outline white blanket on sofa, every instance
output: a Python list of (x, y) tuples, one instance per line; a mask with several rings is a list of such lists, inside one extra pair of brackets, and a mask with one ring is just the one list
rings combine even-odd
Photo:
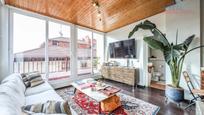
[[(22, 112), (21, 107), (27, 105), (41, 103), (43, 103), (49, 100), (63, 101), (63, 100), (55, 91), (49, 84), (50, 83), (46, 82), (38, 86), (31, 88), (26, 88), (23, 82), (20, 74), (11, 74), (3, 80), (2, 81), (0, 87), (0, 115), (22, 115)], [(37, 113), (34, 115), (45, 115), (43, 114)], [(71, 111), (73, 112), (72, 108)], [(71, 113), (74, 114), (76, 113)], [(59, 114), (62, 115), (64, 114)]]

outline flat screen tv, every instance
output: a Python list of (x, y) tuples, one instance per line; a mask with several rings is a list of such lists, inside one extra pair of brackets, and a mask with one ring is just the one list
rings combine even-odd
[(136, 58), (136, 44), (135, 39), (127, 39), (129, 40), (125, 40), (111, 43), (109, 45), (110, 58)]

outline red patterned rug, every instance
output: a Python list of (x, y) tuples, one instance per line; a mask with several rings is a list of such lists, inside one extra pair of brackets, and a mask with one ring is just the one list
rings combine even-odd
[[(74, 100), (74, 102), (78, 104), (83, 110), (87, 111), (88, 114), (99, 114), (99, 103), (94, 100), (90, 98), (86, 95), (82, 93), (76, 93), (78, 94), (73, 97), (72, 96), (72, 100)], [(127, 113), (125, 112), (123, 107), (119, 107), (119, 108), (112, 112), (112, 113), (117, 114), (127, 115)], [(101, 113), (108, 114), (107, 112), (103, 112)]]
[[(122, 93), (118, 93), (117, 95), (119, 96), (121, 100), (122, 106), (110, 113), (106, 113), (102, 112), (103, 114), (116, 115), (156, 115), (159, 110), (159, 107), (157, 106), (144, 101), (127, 95)], [(63, 99), (68, 100), (70, 107), (79, 115), (96, 114), (100, 114), (98, 113), (99, 107), (98, 102), (94, 101), (96, 100), (91, 99), (87, 96), (85, 94), (81, 93), (75, 97), (74, 96), (72, 87), (68, 88), (66, 88), (58, 90), (57, 91), (58, 94), (62, 96)]]

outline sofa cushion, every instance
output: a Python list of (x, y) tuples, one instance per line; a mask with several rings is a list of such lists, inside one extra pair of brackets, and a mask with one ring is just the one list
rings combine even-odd
[(22, 73), (21, 76), (24, 82), (27, 81), (29, 81), (36, 78), (41, 77), (41, 74), (38, 72), (32, 72), (28, 73)]
[(48, 90), (46, 91), (32, 95), (26, 97), (26, 105), (30, 105), (40, 103), (44, 103), (48, 101), (48, 100), (63, 101), (63, 99), (53, 90)]
[(28, 73), (22, 73), (21, 76), (24, 83), (27, 89), (29, 87), (34, 87), (43, 83), (44, 83), (44, 79), (43, 81), (41, 74), (38, 72), (32, 72)]
[(21, 75), (16, 73), (15, 73), (13, 74), (12, 74), (3, 79), (1, 83), (3, 84), (4, 83), (13, 81), (14, 82), (15, 82), (17, 87), (21, 90), (23, 91), (21, 92), (25, 92), (26, 88), (23, 81), (22, 80)]
[(42, 84), (34, 87), (30, 87), (26, 89), (25, 95), (28, 96), (39, 93), (49, 90), (52, 90), (53, 89), (49, 83), (47, 82), (46, 82)]
[(10, 96), (14, 101), (13, 103), (18, 104), (16, 105), (20, 107), (24, 105), (25, 105), (25, 98), (24, 89), (23, 91), (21, 85), (20, 87), (17, 80), (9, 80), (11, 81), (3, 82), (0, 86), (0, 93), (4, 93)]
[(48, 101), (45, 103), (41, 103), (30, 105), (28, 105), (21, 108), (25, 111), (37, 113), (41, 113), (54, 114), (58, 113), (71, 115), (71, 110), (70, 112), (69, 106), (67, 101)]
[(42, 80), (40, 81), (33, 81), (29, 82), (31, 83), (31, 88), (38, 86), (44, 83), (44, 81)]

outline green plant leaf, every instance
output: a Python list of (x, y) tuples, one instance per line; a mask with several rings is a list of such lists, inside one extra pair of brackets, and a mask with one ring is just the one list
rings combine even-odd
[(164, 34), (162, 33), (156, 29), (153, 29), (151, 30), (152, 32), (155, 37), (153, 37), (157, 40), (162, 42), (164, 46), (169, 46), (169, 43)]
[(132, 37), (133, 34), (137, 31), (138, 31), (139, 28), (146, 30), (149, 29), (150, 30), (156, 28), (156, 25), (153, 23), (147, 20), (135, 26), (133, 30), (129, 33), (128, 38)]
[(162, 51), (166, 62), (169, 66), (171, 71), (171, 74), (174, 86), (179, 87), (180, 77), (180, 75), (182, 70), (183, 64), (185, 57), (185, 55), (194, 50), (204, 46), (195, 47), (195, 48), (188, 50), (189, 46), (192, 42), (192, 41), (195, 36), (196, 35), (189, 36), (183, 43), (177, 44), (178, 38), (178, 31), (177, 29), (176, 38), (176, 43), (174, 46), (173, 42), (171, 45), (165, 35), (158, 29), (157, 28), (155, 24), (147, 20), (135, 26), (133, 30), (129, 33), (128, 37), (130, 38), (134, 33), (140, 29), (147, 30), (152, 31), (150, 32), (154, 35), (153, 36), (147, 37), (144, 38), (144, 40), (148, 45), (150, 48), (160, 50)]
[(170, 65), (171, 61), (171, 54), (170, 56), (171, 51), (170, 50), (168, 51), (164, 51), (163, 53), (165, 60), (168, 65)]
[(164, 50), (164, 46), (162, 42), (160, 41), (155, 40), (154, 36), (150, 36), (148, 37), (144, 37), (144, 39), (143, 40), (147, 43), (150, 48), (159, 50), (163, 51)]
[(184, 44), (182, 42), (181, 44), (175, 45), (174, 44), (173, 49), (181, 51), (185, 51)]
[(189, 46), (192, 42), (195, 36), (196, 35), (191, 35), (193, 36), (189, 36), (183, 43), (176, 45), (173, 46), (174, 49), (181, 51), (187, 51)]
[(143, 29), (151, 29), (156, 28), (156, 25), (153, 23), (147, 20), (145, 20), (141, 27)]
[(192, 35), (190, 36), (183, 42), (184, 46), (184, 48), (187, 52), (189, 46), (192, 42), (195, 36), (196, 35)]
[(154, 36), (154, 39), (158, 41), (161, 41), (162, 42), (164, 46), (170, 46), (168, 41), (163, 33), (162, 33), (157, 29), (155, 24), (147, 20), (145, 21), (144, 22), (139, 24), (135, 26), (133, 30), (129, 33), (128, 38), (129, 38), (137, 31), (139, 30), (137, 29), (150, 30)]
[(169, 66), (174, 60), (178, 60), (178, 59), (181, 55), (180, 56), (180, 51), (177, 50), (173, 48), (173, 44), (170, 49), (166, 50), (164, 50), (163, 54), (166, 62)]

